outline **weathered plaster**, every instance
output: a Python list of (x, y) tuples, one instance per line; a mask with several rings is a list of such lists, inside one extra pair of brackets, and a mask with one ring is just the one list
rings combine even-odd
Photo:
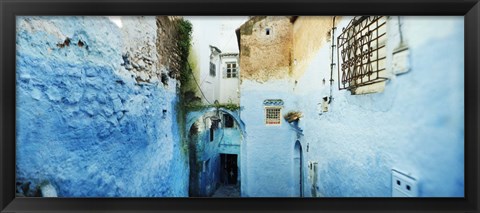
[[(138, 51), (142, 54), (156, 58), (156, 42), (157, 30), (155, 17), (125, 17), (122, 28), (117, 27), (106, 17), (17, 17), (17, 38), (16, 81), (17, 85), (16, 170), (17, 181), (31, 181), (34, 185), (46, 180), (55, 187), (60, 197), (143, 197), (188, 196), (188, 167), (186, 154), (182, 152), (176, 109), (177, 100), (176, 81), (170, 78), (168, 87), (157, 81), (143, 82), (137, 80), (138, 72), (125, 69), (123, 56), (126, 51)], [(144, 70), (154, 73), (154, 68), (160, 66), (156, 62)]]
[[(403, 35), (409, 46), (411, 53), (411, 70), (407, 73), (392, 77), (386, 84), (384, 92), (360, 95), (353, 95), (347, 90), (338, 91), (338, 79), (336, 69), (333, 73), (334, 83), (332, 93), (333, 99), (326, 113), (318, 105), (324, 102), (322, 98), (330, 96), (330, 65), (331, 49), (330, 45), (323, 45), (306, 65), (305, 71), (295, 83), (285, 76), (283, 80), (272, 79), (260, 84), (254, 79), (242, 79), (241, 87), (242, 119), (245, 123), (247, 133), (244, 160), (248, 168), (246, 176), (247, 186), (242, 193), (246, 196), (294, 196), (293, 169), (293, 157), (295, 140), (300, 139), (304, 155), (304, 188), (305, 196), (348, 197), (391, 197), (391, 170), (395, 169), (410, 175), (418, 180), (420, 190), (419, 197), (462, 197), (464, 193), (464, 145), (463, 42), (464, 34), (462, 17), (404, 17), (403, 22)], [(262, 101), (266, 99), (281, 99), (285, 102), (282, 114), (291, 110), (301, 110), (304, 115), (298, 125), (303, 131), (303, 135), (299, 135), (285, 123), (275, 127), (263, 125), (264, 114)], [(397, 22), (389, 18), (387, 70), (391, 68), (391, 54), (399, 42), (399, 34)], [(316, 175), (307, 169), (308, 162), (317, 163)], [(339, 30), (348, 24), (350, 17), (345, 17), (338, 25)], [(326, 84), (321, 81), (327, 79)]]
[[(290, 73), (290, 67), (292, 43), (292, 26), (288, 17), (280, 16), (270, 16), (263, 18), (258, 18), (250, 20), (240, 27), (240, 51), (241, 57), (240, 61), (241, 73), (241, 79), (246, 79), (264, 82), (270, 79), (277, 79), (282, 78)], [(266, 35), (266, 31), (267, 27), (270, 31), (269, 35)]]
[[(297, 80), (303, 75), (312, 59), (324, 45), (331, 45), (332, 35), (331, 37), (332, 28), (337, 26), (343, 17), (339, 16), (335, 17), (335, 24), (332, 16), (300, 16), (295, 21), (293, 25), (293, 58), (292, 69), (293, 73), (292, 77)], [(331, 61), (331, 57), (321, 58), (324, 60)], [(337, 32), (342, 29), (336, 29)]]

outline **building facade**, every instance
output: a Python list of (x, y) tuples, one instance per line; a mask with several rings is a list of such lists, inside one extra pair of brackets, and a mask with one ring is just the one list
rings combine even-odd
[(210, 95), (211, 99), (203, 103), (211, 103), (228, 104), (232, 104), (239, 105), (239, 79), (240, 71), (238, 63), (238, 53), (223, 53), (216, 47), (210, 46), (211, 50), (208, 77), (205, 78), (208, 86), (206, 87), (201, 87), (202, 91), (207, 90), (210, 88), (212, 91)]
[(223, 17), (220, 19), (213, 17), (201, 17), (195, 16), (185, 18), (193, 24), (191, 56), (188, 61), (191, 65), (198, 85), (196, 95), (202, 99), (202, 104), (207, 105), (212, 105), (217, 102), (220, 104), (234, 104), (238, 105), (239, 101), (239, 78), (240, 70), (238, 64), (238, 48), (236, 40), (235, 29), (246, 20), (246, 17)]
[(242, 173), (242, 197), (379, 197), (402, 196), (439, 197), (464, 197), (464, 109), (463, 80), (464, 60), (463, 41), (463, 17), (326, 17), (253, 17), (236, 31), (240, 52), (241, 81), (240, 88), (241, 119), (245, 124), (246, 136), (242, 145), (242, 165), (249, 169)]
[(241, 177), (243, 169), (241, 163), (241, 151), (240, 147), (245, 135), (244, 129), (244, 125), (240, 120), (238, 113), (223, 109), (217, 109), (213, 108), (191, 113), (190, 112), (187, 123), (190, 160), (190, 177), (189, 196), (194, 197), (205, 197), (212, 196), (215, 191), (221, 186), (226, 185), (238, 187), (241, 185)]
[[(190, 61), (193, 65), (195, 74), (197, 72), (198, 92), (197, 96), (201, 98), (201, 104), (207, 107), (197, 111), (193, 110), (188, 113), (185, 131), (188, 135), (190, 175), (189, 196), (198, 197), (205, 197), (212, 196), (219, 187), (226, 185), (236, 188), (240, 188), (242, 176), (241, 151), (240, 144), (244, 137), (244, 126), (239, 117), (238, 107), (239, 103), (239, 85), (240, 71), (238, 61), (238, 50), (235, 40), (235, 34), (232, 27), (237, 27), (239, 22), (243, 18), (239, 17), (222, 23), (217, 20), (199, 20), (192, 18), (194, 32), (193, 37), (193, 53)], [(229, 106), (234, 108), (223, 108), (223, 106)]]

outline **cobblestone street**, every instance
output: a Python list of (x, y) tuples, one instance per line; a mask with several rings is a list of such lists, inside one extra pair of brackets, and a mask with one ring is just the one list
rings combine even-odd
[(237, 185), (223, 185), (219, 187), (212, 196), (213, 197), (240, 197), (240, 193), (239, 186)]

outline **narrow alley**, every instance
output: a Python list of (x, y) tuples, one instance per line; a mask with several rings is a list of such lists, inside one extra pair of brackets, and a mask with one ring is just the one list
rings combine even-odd
[(16, 135), (16, 194), (23, 197), (274, 197), (463, 197), (465, 192), (464, 131), (464, 19), (460, 16), (226, 16), (219, 17), (192, 16), (17, 16), (16, 89), (17, 112)]

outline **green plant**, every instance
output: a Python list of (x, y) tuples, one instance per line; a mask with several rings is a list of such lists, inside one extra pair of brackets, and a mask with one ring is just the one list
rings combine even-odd
[(236, 104), (231, 103), (223, 104), (217, 104), (219, 103), (213, 104), (203, 104), (200, 102), (195, 101), (191, 102), (185, 103), (185, 108), (187, 112), (198, 111), (199, 111), (210, 108), (216, 108), (218, 109), (223, 108), (232, 111), (236, 111), (240, 109), (240, 106)]
[(230, 99), (229, 102), (226, 104), (221, 104), (218, 102), (216, 102), (211, 106), (217, 108), (217, 109), (219, 108), (223, 108), (231, 111), (235, 111), (240, 109), (240, 106), (237, 104), (232, 103), (232, 102)]
[(222, 104), (218, 105), (218, 108), (224, 108), (231, 111), (235, 111), (240, 109), (240, 106), (236, 104), (230, 103), (226, 103), (228, 104)]
[(175, 22), (176, 26), (177, 37), (176, 40), (176, 45), (178, 48), (178, 54), (180, 59), (179, 76), (180, 86), (179, 93), (179, 101), (176, 107), (177, 112), (177, 120), (179, 123), (179, 128), (182, 145), (181, 143), (182, 152), (188, 160), (188, 139), (184, 136), (186, 135), (186, 131), (184, 127), (186, 120), (186, 115), (188, 110), (186, 105), (191, 102), (187, 101), (185, 97), (190, 95), (184, 93), (188, 91), (188, 85), (191, 80), (192, 70), (189, 64), (188, 57), (190, 53), (191, 42), (192, 24), (187, 20), (179, 19)]
[(190, 81), (190, 77), (192, 73), (192, 70), (189, 65), (188, 58), (190, 51), (191, 41), (192, 25), (188, 20), (180, 19), (179, 19), (176, 24), (177, 28), (177, 45), (179, 49), (179, 55), (181, 64), (180, 71), (181, 69), (180, 78), (181, 85), (185, 85)]
[(180, 19), (177, 24), (177, 28), (178, 36), (177, 43), (179, 48), (181, 52), (180, 56), (182, 61), (187, 61), (187, 60), (189, 53), (191, 41), (192, 25), (189, 21), (184, 19)]

